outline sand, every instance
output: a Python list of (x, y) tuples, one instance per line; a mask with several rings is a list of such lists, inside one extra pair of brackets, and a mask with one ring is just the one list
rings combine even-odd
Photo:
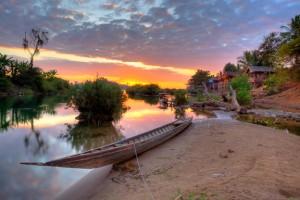
[[(285, 131), (232, 120), (209, 119), (202, 122), (196, 122), (182, 134), (152, 150), (145, 153), (139, 157), (142, 171), (154, 199), (166, 200), (173, 199), (189, 199), (188, 197), (207, 199), (264, 199), (268, 200), (291, 199), (300, 199), (300, 137), (289, 134)], [(117, 170), (113, 170), (104, 178), (100, 179), (95, 171), (82, 181), (76, 184), (76, 187), (60, 195), (60, 199), (123, 200), (144, 200), (151, 199), (150, 192), (146, 189), (140, 177), (136, 172), (136, 161), (131, 161), (126, 165), (134, 170), (130, 172)]]

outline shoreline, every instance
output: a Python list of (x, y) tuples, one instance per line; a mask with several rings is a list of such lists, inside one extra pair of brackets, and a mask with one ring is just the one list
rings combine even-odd
[[(139, 156), (141, 168), (153, 196), (157, 199), (187, 199), (192, 195), (209, 199), (279, 199), (300, 198), (300, 137), (289, 134), (282, 130), (226, 119), (209, 119), (195, 122), (184, 132), (167, 142)], [(61, 194), (57, 199), (102, 199), (109, 200), (122, 199), (126, 200), (151, 199), (150, 195), (145, 188), (137, 172), (136, 160), (131, 160), (117, 170), (113, 170), (104, 175), (98, 171), (102, 168), (93, 170), (89, 175)]]

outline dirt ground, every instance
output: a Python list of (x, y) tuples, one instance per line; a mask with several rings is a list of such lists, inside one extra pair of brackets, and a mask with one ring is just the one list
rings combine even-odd
[[(100, 183), (83, 181), (81, 185), (77, 185), (77, 189), (73, 190), (69, 196), (61, 196), (70, 199), (76, 199), (80, 193), (80, 199), (105, 200), (151, 200), (150, 189), (155, 199), (165, 200), (184, 199), (217, 199), (221, 200), (234, 199), (263, 199), (267, 200), (292, 199), (300, 199), (300, 137), (289, 134), (285, 131), (231, 120), (210, 119), (205, 121), (195, 123), (186, 131), (178, 136), (154, 149), (145, 153), (139, 157), (141, 165), (149, 190), (146, 189), (139, 175), (135, 173), (136, 161), (127, 162), (127, 168), (132, 168), (133, 172), (114, 170)], [(89, 188), (88, 194), (84, 195), (84, 187)], [(90, 176), (99, 180), (95, 172)]]
[[(259, 106), (267, 108), (273, 108), (291, 112), (300, 112), (300, 84), (294, 83), (292, 84), (287, 85), (283, 92), (274, 95), (261, 97), (261, 96), (256, 99), (255, 99), (254, 103)], [(259, 88), (256, 92), (259, 93), (259, 91), (263, 88)]]

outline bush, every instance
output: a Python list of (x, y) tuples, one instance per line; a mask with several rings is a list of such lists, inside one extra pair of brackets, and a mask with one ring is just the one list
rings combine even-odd
[(251, 96), (251, 84), (250, 84), (247, 76), (245, 75), (240, 76), (236, 77), (231, 80), (231, 85), (234, 90), (236, 90), (237, 98), (237, 102), (238, 100), (239, 104), (244, 105), (250, 104), (251, 102), (252, 97)]
[(151, 96), (154, 95), (158, 95), (158, 94), (160, 91), (161, 90), (159, 86), (155, 84), (151, 84), (143, 85), (138, 84), (131, 86), (127, 88), (126, 92), (130, 95), (134, 96), (137, 95), (147, 95)]
[(12, 87), (12, 83), (6, 78), (4, 77), (0, 77), (0, 91), (3, 92), (9, 92)]
[(119, 119), (124, 109), (124, 105), (123, 105), (125, 98), (123, 92), (118, 84), (109, 81), (103, 78), (99, 78), (94, 81), (88, 81), (83, 84), (78, 86), (75, 90), (71, 102), (80, 113), (79, 117), (78, 117), (81, 122), (86, 122), (98, 125), (104, 122), (110, 122), (114, 120)]
[(180, 105), (188, 104), (187, 103), (188, 101), (187, 100), (186, 91), (184, 90), (179, 90), (175, 92), (175, 104), (179, 106)]
[(197, 96), (197, 101), (201, 102), (212, 101), (222, 101), (222, 98), (219, 96), (215, 94), (210, 93), (207, 95), (202, 94), (204, 93), (198, 93)]
[(53, 94), (62, 93), (69, 89), (70, 87), (69, 82), (60, 78), (54, 77), (55, 78), (48, 79), (44, 79), (42, 83), (43, 92), (47, 94)]
[(280, 69), (282, 70), (278, 70), (275, 74), (270, 75), (266, 80), (265, 79), (264, 86), (266, 90), (268, 95), (276, 94), (276, 93), (280, 92), (280, 89), (284, 83), (285, 83), (289, 80), (289, 76), (290, 76), (287, 69)]

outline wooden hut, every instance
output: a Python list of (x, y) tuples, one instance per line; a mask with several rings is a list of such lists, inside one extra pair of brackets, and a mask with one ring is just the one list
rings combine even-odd
[(249, 77), (251, 83), (254, 87), (258, 87), (262, 85), (264, 81), (267, 77), (269, 75), (273, 73), (274, 73), (274, 69), (272, 67), (262, 66), (249, 66), (247, 70), (247, 73)]

